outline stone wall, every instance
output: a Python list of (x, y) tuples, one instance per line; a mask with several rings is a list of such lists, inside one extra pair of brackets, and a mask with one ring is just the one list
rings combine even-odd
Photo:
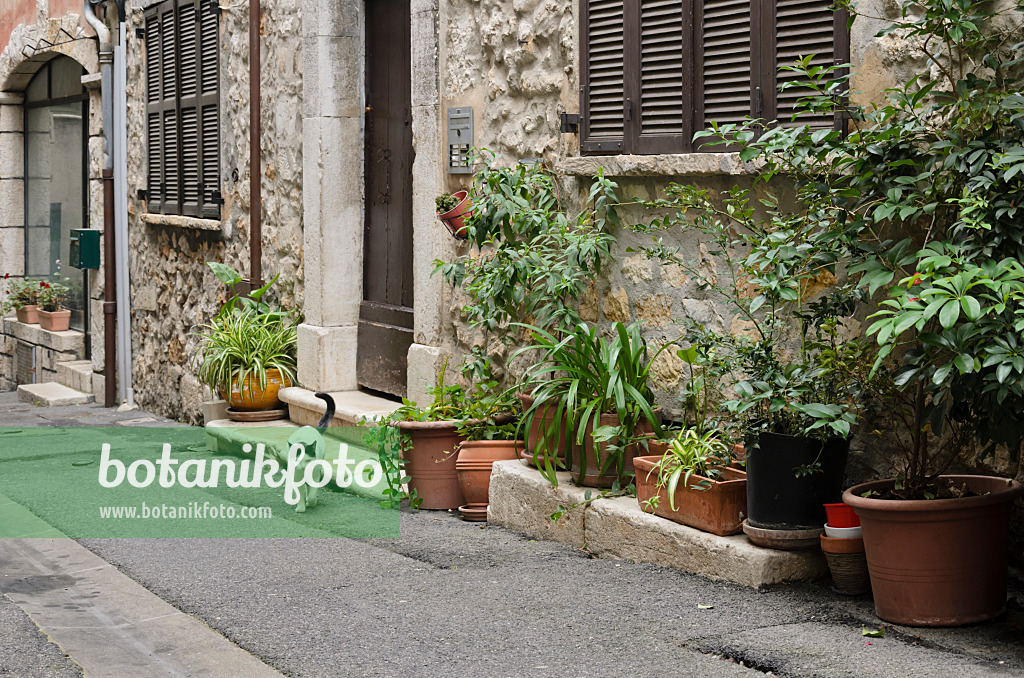
[[(208, 321), (227, 297), (227, 291), (204, 263), (208, 261), (227, 263), (247, 277), (249, 266), (249, 92), (247, 3), (222, 3), (220, 26), (221, 188), (226, 203), (222, 206), (220, 232), (173, 225), (154, 225), (143, 220), (145, 202), (138, 199), (138, 190), (146, 188), (144, 42), (129, 29), (128, 54), (128, 181), (132, 293), (133, 377), (136, 402), (146, 410), (196, 423), (201, 420), (200, 403), (208, 396), (206, 387), (198, 383), (192, 363), (198, 342), (191, 334), (198, 324)], [(303, 299), (302, 140), (302, 96), (301, 15), (298, 0), (264, 1), (260, 20), (262, 75), (262, 109), (261, 160), (263, 209), (262, 234), (264, 279), (281, 274), (271, 298), (286, 308), (301, 310)], [(133, 27), (143, 25), (143, 9), (156, 3), (139, 1), (129, 16)]]

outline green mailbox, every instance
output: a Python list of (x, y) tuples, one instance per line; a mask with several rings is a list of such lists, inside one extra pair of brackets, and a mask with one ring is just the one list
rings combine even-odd
[(70, 233), (70, 266), (80, 269), (98, 269), (100, 265), (100, 237), (101, 231), (94, 229), (72, 229)]

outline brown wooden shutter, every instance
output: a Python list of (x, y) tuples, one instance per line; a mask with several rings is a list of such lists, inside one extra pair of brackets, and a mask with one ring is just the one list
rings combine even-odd
[(581, 149), (589, 153), (622, 153), (625, 131), (624, 104), (624, 0), (581, 0), (581, 48), (580, 52), (581, 74)]
[(827, 0), (777, 0), (774, 4), (774, 45), (773, 62), (776, 79), (772, 88), (774, 95), (774, 117), (784, 126), (807, 124), (814, 128), (830, 128), (837, 124), (833, 115), (803, 114), (793, 120), (797, 100), (813, 92), (807, 87), (792, 87), (778, 92), (778, 88), (782, 83), (801, 80), (798, 74), (779, 70), (784, 67), (793, 65), (797, 59), (814, 54), (811, 65), (828, 66), (845, 62), (848, 58), (844, 51), (847, 43), (845, 14), (831, 11), (832, 3)]
[(220, 134), (219, 99), (219, 21), (213, 2), (204, 2), (200, 10), (199, 45), (198, 55), (200, 67), (200, 88), (199, 97), (200, 117), (201, 211), (203, 217), (220, 218), (220, 206), (214, 197), (220, 195)]
[(164, 178), (164, 116), (168, 109), (174, 105), (173, 95), (168, 96), (164, 88), (162, 51), (164, 44), (161, 38), (162, 19), (167, 7), (173, 7), (172, 3), (165, 3), (146, 12), (144, 25), (145, 37), (147, 104), (147, 147), (148, 163), (147, 186), (148, 202), (147, 209), (152, 212), (164, 212), (165, 193)]
[[(723, 124), (743, 122), (749, 115), (756, 114), (756, 95), (758, 62), (755, 56), (758, 43), (756, 12), (752, 12), (751, 0), (703, 0), (700, 31), (701, 39), (700, 50), (699, 117), (702, 129), (708, 128), (713, 121)], [(711, 146), (709, 150), (722, 150)]]
[(688, 150), (692, 132), (692, 100), (690, 82), (692, 71), (692, 15), (689, 10), (690, 4), (675, 0), (640, 0), (639, 9), (639, 136), (633, 152), (644, 154), (663, 153), (679, 153)]
[(195, 0), (179, 0), (178, 20), (179, 34), (180, 81), (181, 85), (179, 110), (181, 123), (180, 127), (181, 195), (181, 215), (201, 216), (200, 193), (201, 172), (200, 165), (200, 126), (198, 105), (199, 85), (198, 42), (199, 19)]

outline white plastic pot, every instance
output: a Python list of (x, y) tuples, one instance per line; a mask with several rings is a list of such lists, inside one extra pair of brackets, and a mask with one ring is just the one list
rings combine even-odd
[(832, 527), (826, 523), (824, 526), (826, 536), (833, 538), (860, 538), (862, 535), (860, 526), (844, 528)]

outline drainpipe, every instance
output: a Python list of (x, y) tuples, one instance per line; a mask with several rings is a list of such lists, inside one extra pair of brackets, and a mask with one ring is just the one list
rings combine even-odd
[(116, 290), (117, 312), (117, 372), (119, 376), (117, 398), (129, 407), (134, 407), (130, 310), (128, 219), (127, 150), (127, 105), (126, 38), (127, 28), (125, 22), (119, 22), (119, 40), (114, 48), (113, 95), (116, 100), (113, 108), (114, 196), (115, 200), (114, 223), (116, 238)]
[[(84, 0), (84, 17), (96, 32), (99, 42), (99, 59), (101, 78), (102, 119), (104, 143), (102, 178), (103, 184), (104, 212), (104, 344), (105, 407), (113, 407), (116, 403), (117, 390), (116, 367), (116, 314), (117, 310), (115, 264), (113, 157), (111, 144), (112, 106), (112, 88), (111, 77), (113, 54), (109, 27), (95, 15), (93, 4), (104, 4), (107, 0)], [(107, 5), (108, 12), (113, 3)]]
[(249, 0), (250, 123), (250, 289), (255, 290), (262, 286), (262, 237), (261, 214), (262, 207), (261, 192), (261, 87), (260, 76), (261, 72), (260, 53), (260, 0)]

